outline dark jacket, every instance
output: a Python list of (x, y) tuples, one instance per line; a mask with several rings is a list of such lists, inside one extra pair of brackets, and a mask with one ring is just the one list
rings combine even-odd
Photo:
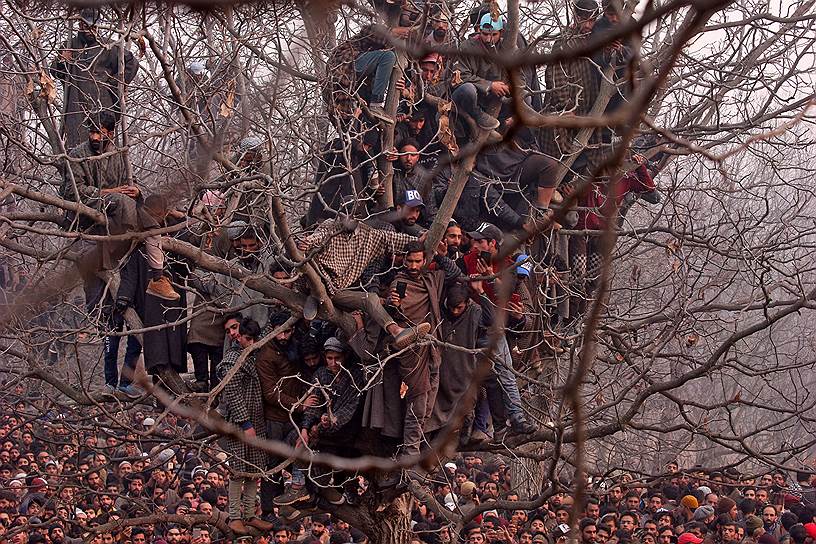
[[(177, 301), (169, 301), (160, 299), (145, 292), (151, 276), (142, 244), (128, 259), (121, 273), (121, 278), (117, 299), (127, 301), (135, 310), (146, 328), (180, 321), (186, 314), (186, 300), (185, 291), (180, 291), (181, 298)], [(143, 348), (145, 368), (149, 372), (162, 365), (167, 365), (179, 372), (185, 372), (187, 368), (187, 356), (186, 352), (187, 330), (186, 322), (143, 333), (144, 343)], [(183, 266), (171, 266), (164, 272), (170, 275), (172, 281), (181, 283), (183, 274)]]
[[(318, 440), (335, 444), (349, 444), (355, 441), (359, 427), (362, 404), (362, 398), (361, 389), (364, 384), (362, 373), (359, 367), (353, 366), (349, 368), (343, 368), (335, 375), (326, 367), (320, 367), (315, 374), (316, 383), (313, 387), (314, 392), (327, 401), (317, 406), (307, 409), (304, 413), (301, 427), (305, 429), (317, 428)], [(323, 414), (330, 413), (334, 420), (328, 428), (319, 425)]]
[[(473, 83), (479, 91), (485, 94), (489, 92), (491, 83), (495, 81), (503, 81), (509, 83), (510, 79), (506, 69), (492, 60), (482, 55), (493, 50), (482, 43), (478, 35), (473, 35), (466, 40), (460, 49), (464, 53), (476, 53), (472, 55), (464, 55), (457, 58), (452, 67), (454, 73), (458, 70), (462, 83)], [(495, 50), (500, 51), (506, 47), (502, 41)], [(521, 83), (525, 85), (524, 74), (520, 73)]]
[[(87, 44), (79, 35), (63, 45), (63, 49), (71, 52), (72, 56), (71, 60), (64, 60), (59, 54), (50, 67), (51, 75), (62, 81), (65, 87), (64, 98), (64, 131), (67, 149), (72, 148), (87, 139), (86, 117), (104, 111), (112, 113), (118, 118), (121, 113), (120, 106), (119, 85), (120, 65), (119, 67), (120, 47), (108, 43), (102, 44), (98, 42)], [(139, 67), (138, 61), (130, 51), (124, 50), (123, 83), (128, 84), (134, 79)]]

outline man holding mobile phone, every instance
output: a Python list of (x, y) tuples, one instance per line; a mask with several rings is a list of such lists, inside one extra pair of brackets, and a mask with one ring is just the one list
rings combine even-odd
[[(499, 339), (496, 348), (492, 374), (486, 381), (489, 405), (494, 428), (494, 441), (506, 431), (508, 419), (513, 432), (523, 434), (535, 433), (536, 427), (527, 420), (522, 410), (520, 394), (512, 367), (512, 358), (506, 334), (502, 334)], [(472, 277), (483, 278), (483, 288), (485, 293), (495, 305), (499, 304), (497, 275), (508, 266), (514, 266), (513, 261), (499, 262), (497, 258), (503, 237), (502, 231), (494, 225), (484, 222), (474, 231), (467, 233), (472, 242), (470, 252), (456, 262), (465, 274)], [(511, 295), (505, 306), (508, 313), (508, 324), (511, 328), (524, 318), (521, 298), (513, 299)]]

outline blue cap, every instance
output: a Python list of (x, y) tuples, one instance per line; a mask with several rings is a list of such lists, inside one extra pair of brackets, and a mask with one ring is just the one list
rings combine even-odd
[(493, 20), (490, 13), (485, 13), (480, 20), (479, 24), (479, 28), (492, 31), (502, 31), (504, 28), (504, 18), (500, 15), (497, 20)]
[(533, 264), (528, 255), (524, 254), (520, 254), (515, 260), (516, 265), (516, 275), (522, 275), (528, 277), (530, 276), (532, 270)]
[(411, 207), (424, 206), (424, 202), (419, 191), (411, 189), (410, 190), (406, 190), (399, 203), (405, 206)]

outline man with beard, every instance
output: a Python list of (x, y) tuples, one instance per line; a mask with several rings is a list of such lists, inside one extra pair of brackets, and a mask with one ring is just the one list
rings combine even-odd
[(411, 189), (402, 192), (398, 196), (396, 209), (398, 221), (395, 225), (397, 232), (408, 234), (414, 236), (419, 236), (424, 230), (421, 224), (421, 217), (433, 217), (433, 211), (430, 215), (425, 210), (425, 204), (418, 190)]
[(134, 79), (139, 67), (138, 61), (130, 51), (125, 50), (123, 55), (124, 67), (120, 66), (121, 46), (100, 43), (97, 24), (101, 20), (99, 8), (88, 8), (81, 9), (79, 16), (79, 30), (74, 38), (65, 43), (58, 56), (52, 63), (50, 69), (52, 75), (64, 83), (64, 116), (63, 131), (66, 141), (66, 148), (70, 149), (82, 143), (87, 136), (87, 128), (84, 124), (87, 117), (104, 112), (110, 113), (116, 120), (121, 113), (119, 89), (120, 69), (126, 86)]
[(462, 47), (462, 52), (472, 54), (459, 56), (453, 65), (452, 72), (460, 71), (462, 83), (455, 88), (451, 96), (458, 110), (467, 114), (484, 130), (494, 130), (499, 127), (500, 121), (485, 111), (489, 106), (497, 104), (503, 98), (510, 96), (509, 75), (504, 67), (490, 56), (503, 49), (505, 45), (502, 39), (505, 21), (502, 15), (495, 21), (490, 13), (484, 13), (479, 22), (479, 33), (469, 38)]
[[(105, 214), (108, 220), (104, 234), (122, 234), (129, 231), (149, 230), (160, 227), (159, 221), (143, 207), (141, 191), (137, 186), (128, 184), (127, 167), (125, 155), (117, 150), (114, 143), (115, 119), (111, 113), (104, 112), (90, 121), (87, 141), (71, 150), (60, 192), (61, 196), (67, 200), (78, 201)], [(180, 297), (164, 273), (165, 258), (161, 248), (161, 236), (153, 235), (144, 238), (145, 253), (150, 272), (150, 278), (145, 293), (169, 301), (177, 301)], [(91, 258), (81, 271), (86, 281), (100, 268), (107, 270), (113, 268), (118, 260), (130, 246), (130, 240), (125, 243), (99, 243), (99, 261)], [(80, 225), (86, 224), (81, 219)]]
[[(419, 242), (410, 242), (406, 247), (402, 270), (398, 272), (390, 287), (389, 300), (395, 311), (395, 319), (405, 327), (415, 327), (423, 323), (430, 323), (433, 336), (439, 339), (439, 324), (443, 320), (440, 306), (446, 281), (460, 276), (458, 269), (425, 271), (426, 261), (423, 244)], [(415, 344), (406, 349), (399, 357), (399, 372), (402, 383), (400, 394), (405, 388), (405, 411), (402, 436), (402, 452), (406, 455), (416, 455), (420, 452), (425, 424), (433, 409), (439, 382), (440, 353), (436, 346)], [(386, 402), (395, 402), (398, 396), (386, 394)]]
[[(291, 422), (292, 418), (298, 418), (304, 409), (315, 405), (320, 401), (316, 394), (312, 394), (302, 403), (297, 402), (304, 390), (303, 382), (298, 376), (298, 361), (299, 357), (297, 346), (292, 340), (293, 334), (293, 327), (289, 325), (261, 348), (256, 358), (256, 368), (261, 386), (268, 439), (283, 441), (293, 428)], [(272, 499), (282, 492), (282, 482), (277, 474), (274, 480), (263, 478), (261, 482), (261, 507), (263, 513), (271, 513), (274, 507)], [(270, 317), (267, 327), (261, 334), (265, 336), (286, 323), (292, 315), (287, 311), (280, 311)], [(280, 463), (282, 459), (270, 456), (269, 465), (273, 467)]]

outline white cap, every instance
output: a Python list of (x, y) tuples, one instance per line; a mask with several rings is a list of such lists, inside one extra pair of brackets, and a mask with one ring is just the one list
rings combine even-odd
[(206, 65), (201, 61), (193, 61), (188, 64), (187, 68), (190, 73), (196, 75), (200, 75), (206, 72)]
[(451, 470), (452, 471), (456, 471), (458, 467), (457, 466), (454, 462), (449, 462), (445, 464), (444, 467)]
[(143, 426), (151, 426), (155, 425), (155, 421), (154, 419), (150, 417), (146, 417), (142, 422)]

